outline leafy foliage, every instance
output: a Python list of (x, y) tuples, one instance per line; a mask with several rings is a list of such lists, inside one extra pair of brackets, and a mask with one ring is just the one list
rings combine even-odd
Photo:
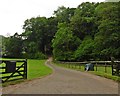
[(24, 31), (23, 33), (19, 35), (15, 34), (15, 35), (10, 37), (6, 40), (5, 41), (5, 46), (4, 48), (7, 55), (7, 56), (16, 57), (22, 56), (25, 58), (46, 58), (45, 54), (46, 55), (52, 55), (52, 51), (53, 52), (53, 56), (56, 60), (75, 61), (92, 60), (90, 59), (99, 60), (110, 60), (111, 56), (117, 58), (115, 59), (120, 59), (120, 31), (119, 33), (120, 27), (119, 11), (120, 9), (120, 2), (110, 2), (94, 3), (86, 2), (81, 4), (76, 8), (67, 8), (63, 6), (59, 7), (58, 8), (54, 13), (54, 17), (47, 18), (45, 17), (38, 17), (25, 20), (23, 27)]
[(93, 41), (91, 37), (88, 37), (86, 36), (80, 45), (77, 50), (76, 50), (74, 55), (76, 60), (80, 61), (81, 60), (87, 60), (92, 59), (91, 52), (92, 54), (93, 46)]
[(16, 58), (21, 57), (22, 53), (22, 42), (23, 42), (20, 36), (16, 33), (15, 32), (14, 36), (9, 37), (6, 41), (5, 44), (5, 54), (7, 55), (4, 55), (8, 57), (12, 57)]
[(74, 36), (73, 35), (70, 27), (65, 23), (60, 23), (59, 22), (58, 27), (59, 28), (56, 34), (55, 33), (55, 37), (52, 42), (53, 42), (53, 46), (52, 44), (53, 48), (53, 54), (57, 61), (58, 60), (72, 60), (73, 58), (73, 53), (79, 44), (80, 42), (79, 38), (78, 38)]

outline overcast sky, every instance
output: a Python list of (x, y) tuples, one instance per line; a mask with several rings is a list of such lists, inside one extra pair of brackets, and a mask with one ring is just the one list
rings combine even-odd
[(57, 10), (58, 6), (62, 6), (62, 5), (66, 7), (75, 7), (75, 8), (80, 4), (83, 2), (88, 2), (86, 1), (93, 2), (102, 2), (105, 0), (0, 0), (0, 15), (1, 13), (0, 18), (0, 35), (8, 36), (6, 35), (10, 34), (8, 35), (12, 35), (16, 32), (20, 33), (19, 34), (23, 32), (22, 27), (23, 24), (26, 19), (30, 19), (32, 17), (43, 16), (47, 17), (51, 17), (54, 11)]

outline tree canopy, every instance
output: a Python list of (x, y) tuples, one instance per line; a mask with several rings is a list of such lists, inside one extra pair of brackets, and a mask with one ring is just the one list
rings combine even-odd
[(58, 9), (54, 11), (54, 16), (49, 18), (39, 16), (25, 20), (23, 27), (24, 31), (21, 35), (16, 33), (12, 36), (8, 37), (4, 42), (4, 48), (3, 46), (4, 51), (3, 53), (10, 57), (14, 57), (33, 58), (42, 58), (40, 59), (46, 58), (47, 55), (53, 55), (54, 59), (58, 60), (71, 61), (75, 61), (92, 60), (90, 59), (99, 60), (110, 60), (111, 55), (112, 56), (119, 60), (120, 56), (120, 31), (119, 33), (120, 27), (120, 21), (119, 16), (120, 2), (109, 2), (95, 3), (85, 2), (81, 4), (76, 8), (67, 8), (63, 6), (59, 7), (58, 8)]

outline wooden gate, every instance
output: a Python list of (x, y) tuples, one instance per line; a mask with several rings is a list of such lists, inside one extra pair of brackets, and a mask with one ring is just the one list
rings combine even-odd
[(15, 80), (23, 79), (27, 79), (27, 60), (0, 60), (0, 77), (2, 81), (2, 83)]

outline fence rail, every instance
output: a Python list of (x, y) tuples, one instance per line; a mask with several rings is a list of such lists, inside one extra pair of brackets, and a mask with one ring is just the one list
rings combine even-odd
[(7, 81), (12, 81), (22, 79), (27, 79), (27, 60), (0, 60), (0, 77), (2, 81), (2, 83), (9, 82)]

